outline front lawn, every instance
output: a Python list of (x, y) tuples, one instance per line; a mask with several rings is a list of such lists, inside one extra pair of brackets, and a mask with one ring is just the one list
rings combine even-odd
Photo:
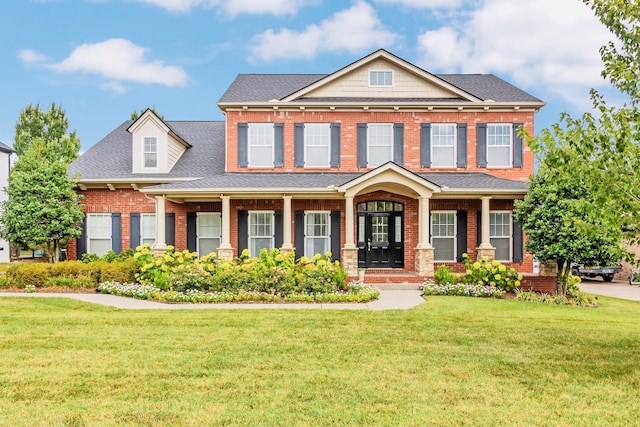
[(428, 297), (426, 304), (408, 311), (226, 310), (125, 311), (63, 299), (0, 297), (0, 390), (2, 402), (0, 425), (25, 426), (82, 425), (301, 425), (327, 426), (344, 425), (523, 425), (585, 426), (636, 425), (640, 408), (640, 374), (637, 357), (640, 351), (639, 303), (600, 297), (600, 308), (580, 308), (505, 300), (455, 297)]

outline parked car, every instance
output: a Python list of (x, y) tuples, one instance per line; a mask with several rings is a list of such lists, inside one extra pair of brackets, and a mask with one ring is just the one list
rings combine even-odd
[(606, 267), (594, 266), (578, 264), (572, 264), (571, 271), (574, 276), (578, 276), (581, 278), (593, 278), (601, 276), (604, 282), (611, 282), (613, 279), (615, 274), (620, 272), (622, 269), (621, 265), (610, 266)]

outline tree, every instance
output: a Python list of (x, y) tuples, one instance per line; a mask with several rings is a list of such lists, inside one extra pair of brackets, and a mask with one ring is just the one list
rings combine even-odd
[(157, 116), (161, 119), (164, 120), (164, 116), (160, 115), (156, 109), (155, 106), (145, 109), (141, 109), (139, 112), (135, 110), (131, 113), (130, 117), (133, 121), (137, 120), (140, 116), (148, 110), (151, 110)]
[[(540, 261), (548, 260), (552, 252), (558, 257), (559, 269), (557, 282), (561, 288), (567, 271), (562, 259), (584, 260), (592, 255), (591, 242), (617, 244), (613, 239), (619, 239), (625, 229), (624, 238), (631, 243), (638, 243), (640, 230), (640, 87), (640, 58), (637, 54), (640, 48), (640, 3), (636, 0), (583, 0), (618, 40), (602, 47), (600, 51), (604, 66), (602, 73), (629, 101), (620, 107), (609, 106), (602, 95), (592, 89), (593, 112), (587, 112), (577, 119), (565, 113), (561, 115), (559, 122), (529, 141), (530, 146), (540, 159), (541, 166), (537, 176), (533, 180), (529, 199), (517, 204), (516, 215), (523, 223), (523, 228), (528, 236), (528, 248)], [(567, 229), (567, 224), (575, 224), (574, 239), (562, 235)], [(545, 242), (549, 233), (555, 234), (555, 246), (546, 249)], [(554, 212), (559, 220), (550, 228), (542, 218), (546, 215), (552, 215), (547, 220), (551, 222)], [(555, 200), (544, 199), (544, 194), (536, 195), (539, 187), (550, 193)], [(568, 185), (581, 189), (578, 194), (566, 193)], [(604, 263), (606, 251), (595, 258)], [(554, 205), (566, 211), (562, 214), (553, 210)], [(570, 203), (562, 203), (562, 197), (568, 197)], [(561, 241), (564, 245), (562, 250), (557, 249)]]
[(66, 136), (67, 120), (63, 111), (53, 104), (50, 112), (42, 113), (38, 107), (29, 106), (24, 109), (16, 126), (16, 147), (19, 157), (10, 173), (7, 190), (8, 200), (2, 203), (3, 211), (0, 217), (0, 235), (15, 245), (45, 248), (49, 262), (57, 262), (60, 244), (65, 244), (69, 239), (80, 236), (84, 206), (80, 203), (81, 197), (74, 192), (74, 182), (68, 176), (68, 163), (77, 157), (80, 144), (74, 133)]
[(556, 261), (558, 269), (555, 290), (556, 294), (566, 295), (568, 279), (572, 264), (609, 265), (619, 262), (622, 255), (620, 243), (622, 231), (618, 228), (612, 228), (603, 223), (595, 221), (589, 212), (592, 202), (588, 197), (586, 186), (577, 175), (564, 174), (563, 170), (555, 169), (549, 170), (543, 163), (533, 179), (529, 191), (523, 200), (515, 201), (516, 210), (515, 215), (528, 237), (525, 248), (536, 256), (539, 261), (544, 263)]
[(14, 147), (18, 156), (22, 156), (35, 143), (43, 144), (47, 154), (60, 159), (69, 164), (78, 157), (80, 142), (74, 130), (67, 135), (68, 123), (64, 110), (53, 102), (48, 112), (41, 109), (39, 104), (26, 106), (21, 112), (15, 128)]

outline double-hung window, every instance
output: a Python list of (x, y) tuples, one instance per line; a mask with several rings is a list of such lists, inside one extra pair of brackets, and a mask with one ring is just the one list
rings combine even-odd
[(268, 167), (270, 168), (274, 166), (274, 127), (273, 123), (248, 123), (248, 165), (251, 167)]
[(156, 230), (156, 218), (155, 214), (141, 214), (140, 217), (140, 234), (141, 232), (140, 241), (143, 244), (148, 244), (149, 246), (153, 246), (155, 242)]
[(367, 131), (367, 139), (368, 159), (367, 163), (368, 167), (374, 168), (393, 160), (393, 124), (389, 123), (385, 123), (383, 124), (368, 124)]
[(144, 168), (158, 168), (158, 146), (157, 137), (143, 137), (143, 158)]
[(305, 256), (310, 257), (316, 254), (324, 254), (330, 250), (330, 232), (331, 228), (330, 219), (330, 212), (326, 211), (319, 212), (315, 211), (307, 211), (305, 214)]
[(305, 123), (304, 130), (305, 167), (329, 167), (330, 163), (330, 123)]
[(112, 219), (110, 213), (95, 213), (93, 214), (87, 214), (87, 252), (90, 253), (95, 254), (101, 257), (105, 255), (108, 251), (112, 249)]
[(443, 167), (448, 168), (455, 167), (456, 155), (456, 124), (453, 123), (449, 124), (433, 124), (431, 128), (431, 151), (432, 167)]
[(456, 212), (450, 211), (434, 212), (431, 213), (431, 227), (432, 245), (434, 248), (434, 261), (455, 261), (456, 229)]
[(262, 248), (270, 251), (274, 246), (274, 211), (250, 211), (248, 217), (248, 226), (249, 232), (248, 239), (250, 255), (252, 257), (258, 256)]
[(495, 259), (501, 261), (511, 261), (511, 250), (512, 246), (511, 242), (512, 230), (511, 232), (512, 222), (512, 217), (511, 212), (506, 211), (502, 212), (490, 212), (490, 242), (492, 246), (496, 248)]
[(389, 87), (393, 86), (393, 70), (369, 70), (369, 86), (378, 86)]
[(487, 124), (487, 167), (512, 167), (512, 124)]
[(196, 219), (197, 231), (197, 251), (200, 256), (204, 256), (217, 251), (220, 245), (221, 239), (221, 213), (205, 212), (207, 213), (197, 213)]

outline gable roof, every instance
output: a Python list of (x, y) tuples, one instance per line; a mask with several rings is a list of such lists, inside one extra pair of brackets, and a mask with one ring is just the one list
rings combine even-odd
[[(509, 103), (531, 103), (544, 105), (544, 102), (494, 75), (490, 74), (432, 74), (386, 51), (381, 49), (354, 62), (331, 74), (239, 74), (219, 100), (218, 105), (245, 103), (266, 103), (274, 101), (299, 102), (348, 102), (391, 102), (398, 101), (429, 102), (491, 101)], [(390, 62), (430, 83), (440, 86), (457, 96), (439, 99), (429, 98), (321, 98), (309, 96), (311, 91), (338, 79), (354, 70), (380, 58)]]
[(0, 152), (10, 153), (9, 154), (16, 152), (12, 148), (1, 142), (0, 143)]
[(132, 135), (127, 131), (133, 122), (129, 120), (122, 124), (69, 165), (69, 176), (74, 177), (79, 173), (81, 182), (99, 181), (104, 182), (108, 181), (115, 182), (119, 181), (134, 182), (166, 182), (174, 180), (192, 179), (208, 176), (214, 171), (223, 171), (225, 160), (225, 123), (221, 121), (170, 121), (164, 122), (185, 140), (190, 146), (180, 158), (169, 173), (149, 174), (132, 174)]

